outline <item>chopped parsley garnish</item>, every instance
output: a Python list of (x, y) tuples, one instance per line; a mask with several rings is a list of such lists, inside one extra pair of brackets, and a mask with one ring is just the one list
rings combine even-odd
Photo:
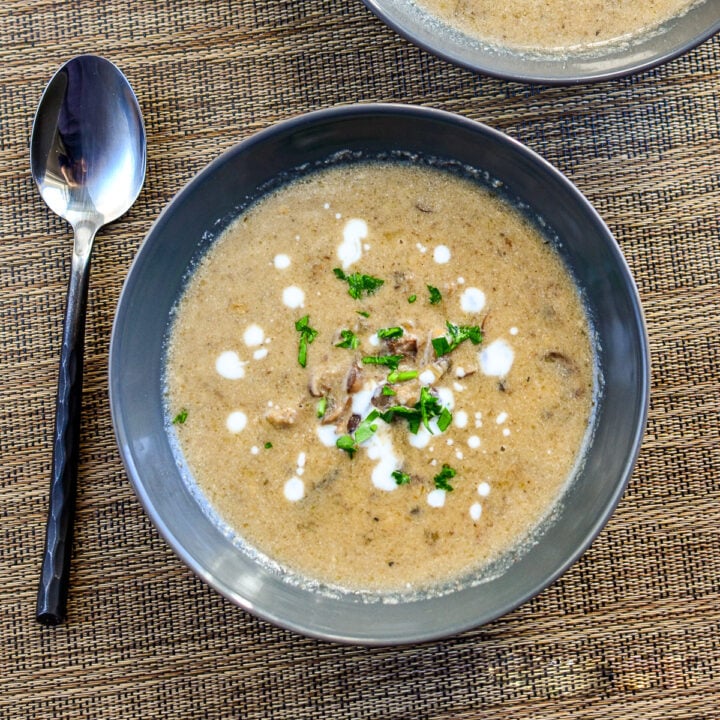
[(172, 420), (172, 424), (183, 424), (186, 422), (188, 415), (188, 410), (183, 408)]
[(396, 370), (404, 356), (401, 354), (394, 355), (370, 356), (364, 356), (361, 361), (365, 364), (381, 365), (389, 367), (392, 370)]
[(402, 327), (391, 327), (387, 328), (382, 328), (376, 331), (377, 337), (381, 339), (391, 339), (400, 337), (403, 335), (404, 331)]
[(391, 383), (403, 382), (414, 379), (418, 376), (418, 371), (414, 370), (406, 371), (393, 370), (387, 377), (387, 381)]
[(413, 303), (417, 300), (417, 295), (415, 294), (413, 294), (408, 297), (408, 303), (412, 304)]
[(449, 492), (453, 491), (453, 487), (448, 481), (456, 476), (456, 470), (444, 463), (441, 470), (433, 479), (434, 483), (436, 489), (444, 490)]
[(432, 395), (426, 386), (422, 386), (419, 401), (416, 405), (416, 408), (420, 410), (423, 425), (430, 431), (429, 420), (434, 417), (440, 415), (443, 408), (438, 399)]
[(323, 397), (316, 403), (316, 417), (321, 418), (324, 416), (327, 409), (327, 397)]
[(350, 330), (346, 329), (339, 332), (342, 339), (340, 342), (335, 345), (336, 347), (352, 349), (357, 349), (360, 344), (360, 339)]
[(438, 288), (431, 285), (426, 285), (429, 292), (429, 300), (431, 305), (435, 305), (441, 302), (442, 296)]
[(409, 484), (411, 480), (410, 476), (406, 473), (399, 470), (396, 470), (391, 473), (391, 475), (395, 480), (397, 485)]
[(472, 343), (476, 345), (483, 341), (483, 333), (479, 326), (460, 326), (452, 324), (448, 321), (446, 325), (448, 329), (448, 335), (432, 339), (432, 344), (436, 354), (439, 357), (448, 354), (460, 345), (464, 341), (469, 339)]
[(338, 438), (336, 442), (337, 447), (347, 452), (351, 459), (357, 450), (359, 445), (370, 438), (377, 431), (377, 424), (372, 422), (382, 416), (377, 410), (373, 410), (359, 423), (353, 434), (347, 434)]
[(355, 299), (360, 299), (363, 292), (369, 295), (374, 293), (384, 284), (384, 280), (369, 275), (365, 275), (357, 272), (350, 275), (346, 275), (341, 268), (334, 268), (333, 272), (337, 278), (348, 283), (348, 294)]
[(269, 442), (265, 442), (264, 447), (266, 449), (270, 449), (273, 447), (272, 443), (268, 441)]
[(343, 435), (338, 438), (336, 442), (336, 446), (341, 449), (347, 452), (351, 459), (358, 448), (355, 441), (351, 435)]
[(393, 388), (388, 385), (384, 385), (382, 388), (382, 395), (387, 396), (393, 396), (397, 394), (395, 390), (393, 390)]
[(309, 315), (306, 315), (295, 322), (295, 328), (300, 334), (298, 354), (298, 362), (302, 367), (306, 367), (307, 361), (307, 351), (308, 345), (312, 343), (318, 335), (318, 331), (310, 327), (309, 322)]
[(392, 406), (378, 416), (389, 424), (397, 417), (402, 417), (407, 421), (409, 430), (412, 434), (416, 434), (422, 424), (432, 433), (429, 423), (433, 419), (437, 418), (438, 429), (443, 432), (448, 428), (452, 420), (452, 414), (449, 409), (443, 406), (435, 396), (431, 394), (427, 387), (423, 386), (417, 403), (412, 407), (401, 405)]
[(359, 310), (357, 311), (356, 311), (358, 315), (360, 315), (365, 318), (369, 318), (370, 314), (369, 312), (363, 310)]
[(437, 420), (437, 425), (441, 432), (444, 432), (449, 426), (452, 421), (452, 414), (447, 407), (443, 407), (443, 408)]
[(380, 417), (380, 413), (376, 410), (374, 410), (360, 422), (354, 433), (355, 443), (360, 444), (371, 437), (377, 429), (377, 425), (373, 421)]
[(416, 408), (412, 408), (402, 405), (394, 405), (379, 415), (386, 423), (390, 423), (397, 417), (401, 417), (407, 420), (409, 431), (413, 434), (417, 434), (422, 420), (420, 411)]

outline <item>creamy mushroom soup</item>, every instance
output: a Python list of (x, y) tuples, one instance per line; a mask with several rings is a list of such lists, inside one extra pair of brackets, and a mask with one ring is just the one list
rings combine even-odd
[(475, 573), (524, 540), (552, 510), (578, 463), (590, 422), (595, 383), (594, 358), (588, 323), (578, 292), (554, 249), (519, 212), (477, 183), (438, 169), (402, 163), (361, 163), (313, 172), (256, 202), (224, 233), (194, 273), (174, 318), (167, 368), (168, 416), (192, 476), (216, 512), (242, 541), (297, 577), (354, 590), (393, 592), (435, 587)]
[(449, 25), (465, 33), (499, 45), (538, 50), (566, 50), (605, 44), (625, 40), (651, 31), (669, 19), (686, 11), (694, 4), (694, 0), (580, 0), (506, 0), (500, 3), (495, 0), (416, 0), (417, 4)]

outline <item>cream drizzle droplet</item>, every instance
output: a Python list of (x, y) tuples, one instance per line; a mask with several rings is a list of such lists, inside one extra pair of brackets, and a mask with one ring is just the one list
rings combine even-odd
[(274, 258), (274, 264), (275, 268), (281, 270), (286, 269), (290, 266), (291, 262), (290, 257), (286, 254), (277, 254)]
[(245, 362), (241, 360), (236, 352), (232, 351), (223, 351), (217, 358), (215, 364), (216, 371), (224, 378), (233, 380), (243, 378), (245, 374)]
[(299, 478), (294, 476), (285, 482), (284, 487), (284, 495), (287, 500), (291, 502), (297, 502), (304, 498), (305, 490), (304, 482)]
[(300, 288), (296, 286), (290, 286), (285, 288), (284, 289), (282, 294), (283, 304), (292, 309), (295, 309), (304, 307), (305, 295), (304, 291)]
[(479, 359), (482, 372), (486, 375), (497, 377), (505, 377), (510, 371), (512, 367), (514, 359), (514, 352), (508, 343), (502, 339), (497, 339), (479, 353)]
[(447, 246), (443, 245), (439, 245), (434, 248), (433, 254), (433, 258), (436, 263), (441, 264), (445, 264), (449, 262), (451, 258), (451, 254), (450, 250)]
[(264, 340), (264, 331), (258, 324), (250, 324), (245, 331), (243, 337), (245, 344), (250, 347), (255, 347), (261, 345)]
[(226, 419), (226, 428), (232, 433), (236, 434), (241, 432), (247, 426), (247, 417), (245, 413), (238, 410), (239, 411), (234, 411), (229, 414)]

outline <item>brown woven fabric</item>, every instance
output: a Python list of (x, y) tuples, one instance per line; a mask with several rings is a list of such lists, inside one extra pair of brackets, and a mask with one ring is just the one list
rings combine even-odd
[[(0, 140), (2, 144), (0, 276), (1, 398), (0, 716), (13, 719), (342, 718), (644, 718), (711, 719), (720, 717), (720, 394), (718, 336), (720, 309), (720, 38), (659, 69), (631, 79), (566, 89), (534, 88), (473, 75), (443, 62), (406, 43), (374, 18), (358, 0), (152, 0), (63, 3), (50, 0), (11, 0), (0, 5)], [(637, 279), (646, 312), (654, 365), (649, 429), (636, 471), (619, 509), (590, 550), (564, 577), (530, 603), (489, 626), (443, 642), (408, 648), (371, 650), (322, 644), (269, 626), (231, 605), (193, 576), (160, 539), (133, 494), (115, 446), (107, 399), (107, 357), (112, 318), (124, 276), (144, 234), (167, 200), (209, 160), (258, 129), (307, 110), (356, 101), (414, 102), (451, 110), (491, 124), (530, 145), (567, 173), (596, 206), (616, 235)], [(144, 191), (130, 213), (100, 234), (94, 255), (88, 314), (82, 456), (68, 623), (45, 629), (34, 621), (35, 592), (44, 537), (58, 353), (71, 246), (69, 228), (44, 207), (29, 174), (28, 139), (36, 103), (53, 70), (72, 55), (91, 50), (118, 63), (133, 84), (146, 117), (150, 162)]]

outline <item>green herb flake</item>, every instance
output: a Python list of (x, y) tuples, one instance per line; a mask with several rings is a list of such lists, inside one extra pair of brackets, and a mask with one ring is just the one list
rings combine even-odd
[(429, 300), (431, 305), (435, 305), (440, 303), (442, 299), (442, 296), (438, 288), (431, 285), (426, 285), (429, 292)]
[(428, 431), (432, 432), (429, 425), (429, 420), (440, 413), (442, 409), (437, 398), (431, 394), (427, 387), (423, 386), (421, 389), (420, 398), (416, 406), (420, 411), (422, 422)]
[(452, 412), (440, 403), (439, 399), (432, 394), (427, 387), (422, 386), (419, 399), (413, 407), (402, 405), (395, 405), (388, 408), (378, 416), (390, 425), (396, 417), (404, 418), (408, 424), (408, 429), (413, 435), (418, 432), (421, 424), (425, 426), (429, 432), (433, 432), (430, 426), (430, 420), (437, 418), (438, 429), (443, 432), (448, 428), (452, 420)]
[(341, 449), (348, 453), (351, 459), (357, 450), (357, 446), (354, 439), (351, 435), (343, 435), (338, 438), (336, 442), (336, 446)]
[(392, 423), (395, 417), (400, 417), (405, 419), (408, 424), (408, 430), (413, 434), (417, 434), (421, 423), (421, 414), (419, 410), (415, 408), (410, 408), (403, 405), (396, 405), (389, 408), (379, 416), (387, 423)]
[(369, 318), (370, 317), (370, 313), (367, 311), (361, 310), (359, 310), (358, 309), (357, 314), (365, 318)]
[(327, 403), (328, 405), (327, 397), (323, 397), (316, 403), (316, 417), (321, 418), (325, 415), (327, 408)]
[(432, 344), (436, 354), (439, 357), (450, 353), (462, 343), (466, 340), (470, 340), (474, 345), (481, 344), (483, 337), (483, 333), (479, 326), (461, 326), (455, 325), (447, 321), (446, 325), (448, 329), (448, 333), (444, 336), (432, 339)]
[(341, 341), (334, 346), (341, 348), (353, 349), (353, 350), (358, 348), (360, 344), (360, 340), (350, 329), (346, 329), (340, 331)]
[(368, 275), (362, 274), (357, 272), (350, 275), (346, 275), (341, 268), (334, 268), (333, 272), (338, 279), (348, 283), (348, 294), (354, 299), (360, 299), (364, 291), (367, 295), (375, 293), (384, 283), (384, 280)]
[(391, 339), (401, 337), (404, 333), (403, 327), (395, 327), (383, 328), (377, 330), (377, 337), (381, 339)]
[(436, 489), (444, 490), (450, 492), (452, 492), (454, 488), (448, 481), (456, 476), (456, 470), (444, 463), (441, 470), (433, 479), (434, 483)]
[(415, 294), (413, 294), (408, 297), (408, 303), (412, 304), (413, 303), (417, 300), (417, 295)]
[(396, 370), (404, 356), (400, 354), (394, 355), (370, 356), (364, 356), (361, 361), (365, 364), (381, 365), (389, 367), (392, 370)]
[(406, 473), (399, 470), (396, 470), (391, 473), (391, 475), (395, 480), (397, 485), (402, 485), (409, 484), (411, 480), (410, 476)]
[(307, 353), (308, 345), (312, 343), (318, 335), (318, 331), (310, 327), (309, 322), (309, 315), (306, 315), (295, 322), (295, 328), (300, 334), (298, 354), (298, 362), (303, 368), (306, 367), (307, 361)]
[(443, 407), (442, 411), (438, 417), (437, 424), (440, 431), (443, 432), (448, 428), (452, 421), (452, 414), (447, 407)]
[(264, 447), (266, 449), (270, 449), (273, 447), (272, 443), (268, 441), (269, 442), (265, 442)]
[(172, 424), (183, 424), (186, 422), (188, 415), (188, 410), (184, 408), (172, 419)]
[(388, 385), (384, 385), (382, 388), (382, 395), (387, 396), (394, 396), (397, 394), (395, 390), (391, 387)]
[(374, 410), (361, 421), (354, 432), (354, 439), (356, 444), (358, 445), (367, 440), (377, 431), (377, 425), (373, 421), (380, 417), (380, 413), (376, 410)]
[(418, 377), (418, 371), (414, 370), (406, 371), (393, 370), (388, 376), (387, 380), (391, 383), (403, 382), (408, 381), (414, 379)]

